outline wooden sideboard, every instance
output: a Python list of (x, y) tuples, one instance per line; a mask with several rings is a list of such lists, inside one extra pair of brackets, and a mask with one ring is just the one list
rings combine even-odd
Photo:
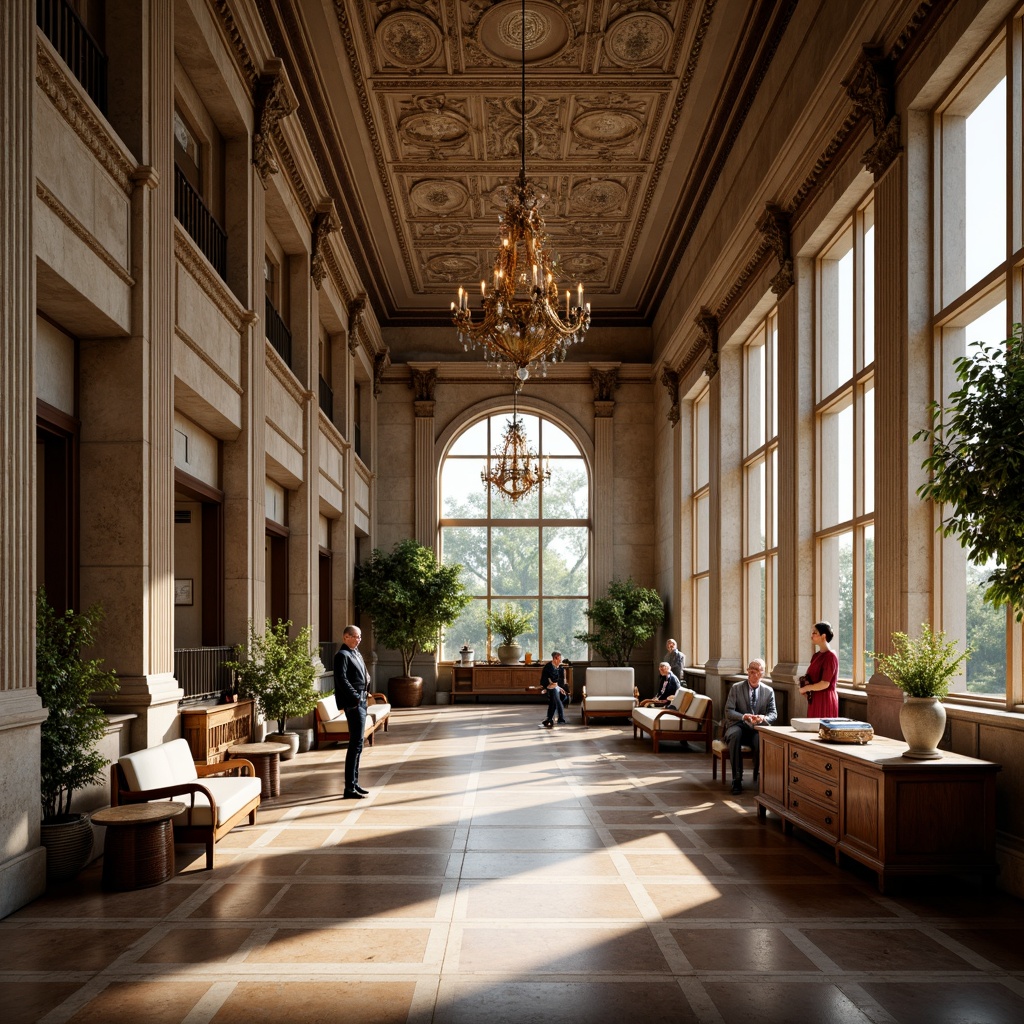
[[(527, 665), (512, 666), (498, 665), (453, 666), (453, 678), (452, 699), (453, 703), (463, 696), (472, 696), (479, 702), (480, 696), (527, 696), (540, 694), (539, 683), (544, 662)], [(572, 695), (572, 666), (567, 666), (565, 671), (567, 688)]]
[(188, 741), (195, 762), (206, 765), (222, 762), (230, 745), (251, 741), (253, 733), (253, 700), (241, 699), (234, 703), (189, 707), (181, 711), (183, 737)]
[(878, 736), (865, 745), (834, 744), (787, 727), (760, 729), (760, 790), (756, 798), (761, 819), (769, 810), (781, 816), (786, 833), (795, 825), (833, 847), (837, 864), (843, 854), (876, 872), (880, 892), (892, 877), (973, 871), (995, 875), (995, 781), (1000, 765), (946, 752), (940, 760), (918, 761), (902, 758), (907, 743)]

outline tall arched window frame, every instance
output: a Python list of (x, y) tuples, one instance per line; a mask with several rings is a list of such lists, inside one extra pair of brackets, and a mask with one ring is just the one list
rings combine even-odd
[[(938, 181), (933, 203), (938, 270), (933, 325), (936, 365), (934, 398), (943, 404), (958, 386), (953, 365), (956, 357), (969, 355), (979, 341), (996, 342), (1007, 337), (1014, 322), (1024, 321), (1024, 259), (1024, 227), (1020, 213), (1024, 187), (1024, 148), (1018, 124), (1024, 89), (1019, 70), (1024, 54), (1024, 19), (1015, 16), (991, 39), (934, 110), (935, 154)], [(975, 649), (954, 689), (977, 702), (990, 701), (1014, 709), (1024, 703), (1024, 654), (1020, 653), (1024, 630), (1004, 608), (991, 607), (981, 600), (991, 565), (975, 564), (954, 537), (938, 539), (935, 582), (942, 627), (948, 634)], [(936, 523), (948, 513), (935, 509)]]
[(518, 640), (537, 660), (556, 648), (573, 661), (587, 658), (587, 648), (572, 636), (588, 628), (584, 612), (590, 601), (590, 471), (581, 448), (565, 429), (546, 417), (534, 413), (518, 414), (532, 450), (538, 453), (552, 475), (516, 503), (481, 481), (481, 473), (491, 469), (510, 416), (506, 411), (485, 416), (467, 425), (453, 438), (441, 462), (439, 478), (439, 531), (442, 562), (463, 564), (463, 579), (473, 599), (456, 623), (445, 631), (441, 660), (455, 660), (463, 644), (470, 645), (479, 661), (490, 655), (500, 641), (497, 637), (488, 651), (485, 613), (509, 603), (533, 616), (534, 629)]

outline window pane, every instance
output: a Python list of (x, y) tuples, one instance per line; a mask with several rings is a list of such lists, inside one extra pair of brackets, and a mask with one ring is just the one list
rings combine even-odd
[(966, 268), (966, 285), (971, 286), (1006, 259), (1006, 179), (1005, 175), (1006, 95), (1004, 78), (966, 119), (965, 180), (966, 220), (965, 228)]
[(745, 555), (752, 555), (765, 550), (765, 462), (760, 458), (757, 462), (747, 467), (745, 473), (746, 478)]
[(580, 454), (579, 449), (573, 440), (565, 432), (555, 425), (546, 420), (541, 423), (542, 435), (542, 453), (546, 455), (559, 455), (576, 456)]
[(482, 420), (464, 431), (454, 442), (449, 450), (448, 455), (483, 455), (487, 453), (489, 443), (487, 434), (488, 420)]
[(821, 306), (821, 324), (819, 382), (819, 401), (828, 396), (853, 375), (853, 330), (854, 318), (853, 265), (853, 249), (848, 238), (841, 242), (821, 261), (820, 274)]
[(543, 591), (545, 595), (585, 595), (588, 591), (588, 527), (545, 527), (543, 531)]
[(543, 514), (546, 519), (587, 519), (589, 515), (588, 480), (584, 459), (556, 458), (550, 461), (551, 479), (543, 484)]
[(776, 548), (778, 544), (778, 450), (772, 449), (768, 455), (771, 471), (770, 475), (771, 485), (771, 507), (769, 548)]
[(484, 599), (472, 601), (462, 612), (457, 620), (445, 631), (441, 653), (441, 660), (459, 660), (458, 650), (465, 644), (474, 650), (476, 659), (483, 661), (486, 657), (486, 628), (484, 622), (487, 604)]
[(826, 528), (851, 519), (853, 508), (853, 411), (849, 395), (842, 402), (822, 414), (820, 435), (821, 449), (819, 458), (821, 486), (820, 503), (821, 526)]
[(709, 655), (709, 577), (700, 577), (695, 581), (694, 614), (694, 621), (696, 634), (695, 641), (694, 664), (699, 665), (704, 665)]
[(869, 386), (864, 390), (863, 413), (864, 418), (863, 489), (863, 514), (870, 514), (874, 509), (875, 464), (874, 437), (874, 393), (873, 386)]
[(966, 665), (967, 692), (982, 694), (1005, 695), (1007, 687), (1006, 641), (1006, 608), (989, 606), (982, 599), (990, 569), (995, 567), (995, 562), (988, 566), (977, 566), (968, 562), (966, 569), (966, 642), (975, 649)]
[(765, 442), (765, 393), (766, 387), (764, 334), (762, 329), (746, 347), (746, 364), (745, 368), (746, 398), (745, 421), (746, 429), (744, 454), (748, 454), (759, 448)]
[[(543, 650), (538, 653), (540, 657), (546, 659), (553, 649), (560, 650), (570, 661), (585, 660), (587, 656), (586, 645), (573, 639), (574, 634), (585, 631), (588, 627), (584, 610), (587, 606), (587, 600), (573, 599), (560, 600), (547, 598), (542, 601)], [(577, 691), (583, 680), (577, 679)]]
[(485, 518), (487, 514), (487, 495), (480, 475), (487, 465), (483, 458), (447, 458), (443, 464), (441, 476), (442, 514), (443, 518), (460, 519)]
[(821, 583), (821, 617), (832, 624), (835, 636), (832, 647), (839, 657), (839, 676), (848, 679), (852, 679), (853, 651), (853, 539), (851, 531), (822, 539), (819, 547)]
[(458, 564), (463, 565), (462, 581), (471, 595), (478, 596), (485, 596), (487, 592), (487, 529), (483, 526), (478, 527), (446, 527), (441, 530), (442, 561), (445, 565)]
[(521, 596), (537, 594), (539, 589), (539, 530), (535, 527), (505, 527), (495, 526), (491, 532), (492, 594), (504, 596)]
[(766, 622), (765, 563), (763, 558), (746, 564), (745, 569), (745, 593), (746, 601), (744, 659), (748, 661), (755, 657), (765, 657), (765, 634)]
[[(864, 631), (864, 643), (859, 646), (865, 650), (875, 650), (874, 608), (875, 592), (874, 526), (867, 526), (864, 530), (865, 591), (864, 606), (865, 612)], [(858, 677), (858, 681), (862, 680), (866, 681), (868, 673), (866, 667), (862, 667), (862, 675)], [(863, 651), (858, 651), (858, 662), (863, 663)]]
[(767, 645), (764, 655), (767, 662), (769, 672), (777, 660), (778, 644), (778, 560), (776, 556), (768, 556), (766, 568), (771, 580), (770, 592), (771, 596), (771, 602), (769, 607), (771, 624), (767, 641)]
[(864, 230), (863, 241), (864, 286), (863, 307), (863, 341), (864, 345), (863, 366), (867, 366), (874, 361), (874, 314), (875, 310), (874, 281), (874, 228), (872, 224)]
[(540, 491), (536, 487), (517, 501), (513, 501), (500, 490), (490, 486), (491, 506), (491, 517), (495, 519), (537, 519), (539, 512)]
[(709, 436), (708, 432), (709, 422), (709, 406), (708, 391), (704, 393), (695, 403), (694, 412), (694, 478), (693, 489), (698, 490), (707, 485), (709, 478), (709, 457), (708, 452)]
[(695, 573), (707, 572), (709, 568), (709, 499), (707, 493), (696, 500), (694, 516), (695, 548), (695, 562), (694, 569)]
[(769, 398), (770, 410), (770, 438), (776, 437), (778, 433), (777, 411), (778, 405), (777, 364), (778, 340), (778, 318), (774, 314), (769, 320), (769, 363), (768, 374), (770, 382), (770, 394)]

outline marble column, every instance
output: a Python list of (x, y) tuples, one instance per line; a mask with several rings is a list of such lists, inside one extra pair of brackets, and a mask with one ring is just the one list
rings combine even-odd
[(614, 569), (614, 544), (613, 531), (614, 509), (614, 401), (595, 401), (594, 440), (593, 516), (594, 530), (592, 553), (593, 558), (592, 575), (592, 592), (595, 597), (603, 597), (613, 577)]
[(5, 145), (0, 148), (0, 199), (5, 213), (0, 218), (0, 416), (0, 606), (0, 761), (4, 766), (4, 796), (0, 808), (0, 919), (40, 895), (45, 887), (45, 852), (39, 847), (40, 725), (45, 716), (35, 689), (35, 504), (34, 500), (35, 452), (34, 336), (35, 304), (33, 229), (34, 176), (32, 148), (35, 50), (34, 4), (0, 4), (0, 51), (5, 55), (0, 75), (0, 121), (5, 127)]

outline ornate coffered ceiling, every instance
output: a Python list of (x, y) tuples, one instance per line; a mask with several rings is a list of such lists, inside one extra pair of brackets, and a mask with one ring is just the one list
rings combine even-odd
[[(519, 170), (521, 0), (257, 0), (260, 14), (299, 98), (298, 114), (332, 190), (341, 223), (384, 328), (448, 323), (448, 304), (457, 286), (479, 282), (493, 261), (501, 189)], [(742, 120), (745, 90), (756, 89), (796, 0), (526, 0), (527, 177), (548, 196), (543, 211), (566, 286), (584, 280), (599, 324), (648, 324), (700, 216), (702, 199)]]

